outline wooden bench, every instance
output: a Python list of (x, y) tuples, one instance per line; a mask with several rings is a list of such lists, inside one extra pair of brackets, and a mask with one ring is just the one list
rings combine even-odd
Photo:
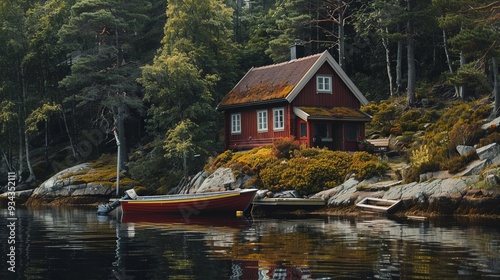
[(374, 149), (373, 151), (383, 153), (388, 151), (389, 149), (389, 138), (382, 138), (378, 139), (367, 139), (368, 142), (373, 145)]

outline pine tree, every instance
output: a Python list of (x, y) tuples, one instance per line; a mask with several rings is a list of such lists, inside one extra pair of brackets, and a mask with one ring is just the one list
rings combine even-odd
[(128, 149), (125, 134), (125, 123), (131, 111), (141, 110), (143, 106), (138, 90), (136, 80), (139, 75), (140, 57), (137, 48), (144, 32), (143, 26), (149, 20), (148, 13), (152, 3), (146, 1), (126, 1), (112, 0), (108, 1), (90, 0), (82, 0), (72, 6), (68, 24), (64, 25), (59, 32), (60, 40), (67, 48), (74, 51), (72, 59), (71, 74), (64, 78), (60, 83), (65, 89), (73, 94), (73, 100), (78, 108), (85, 110), (91, 119), (101, 123), (105, 122), (109, 123), (109, 132), (113, 126), (117, 129), (122, 149), (120, 159), (125, 162), (128, 158)]

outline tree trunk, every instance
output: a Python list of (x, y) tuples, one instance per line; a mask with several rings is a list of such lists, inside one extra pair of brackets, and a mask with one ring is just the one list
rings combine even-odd
[(80, 158), (80, 157), (77, 153), (73, 140), (73, 139), (69, 130), (68, 123), (67, 125), (67, 120), (65, 114), (64, 108), (62, 108), (62, 115), (65, 128), (67, 134), (70, 142), (70, 144), (74, 159), (78, 161)]
[[(403, 91), (402, 78), (402, 72), (403, 42), (401, 39), (398, 39), (397, 44), (397, 49), (396, 70), (396, 92), (400, 95)], [(398, 23), (397, 27), (398, 31), (398, 33), (401, 32), (400, 24)]]
[(449, 53), (447, 45), (447, 35), (446, 30), (443, 29), (442, 31), (443, 37), (443, 46), (446, 58), (446, 59), (450, 73), (452, 74), (454, 73), (450, 59)]
[(49, 166), (48, 150), (49, 142), (48, 144), (49, 140), (49, 121), (47, 120), (45, 120), (45, 139), (44, 152), (44, 156), (45, 164), (48, 169)]
[(18, 147), (18, 162), (19, 160), (18, 172), (19, 176), (21, 179), (24, 172), (24, 164), (23, 153), (24, 155), (23, 148), (24, 145), (23, 140), (23, 128), (21, 120), (22, 116), (22, 109), (21, 105), (19, 105), (18, 112), (18, 142), (19, 140)]
[(10, 127), (10, 125), (7, 129), (8, 136), (7, 139), (7, 145), (8, 145), (7, 149), (7, 154), (5, 153), (3, 149), (2, 150), (2, 151), (7, 168), (9, 172), (14, 172), (14, 166), (12, 160), (12, 140), (11, 142), (12, 137), (12, 133)]
[(494, 82), (493, 87), (494, 107), (492, 117), (495, 118), (499, 116), (500, 110), (500, 82), (498, 76), (498, 65), (497, 58), (492, 56), (493, 84)]
[(31, 163), (30, 157), (29, 140), (28, 133), (25, 133), (25, 141), (26, 159), (29, 172), (29, 176), (26, 182), (32, 182), (36, 181), (36, 177)]
[[(390, 55), (390, 51), (388, 43), (388, 39), (382, 38), (382, 43), (384, 47), (386, 56), (386, 68), (388, 77), (389, 87), (390, 96), (393, 96), (394, 94), (393, 77), (391, 71)], [(386, 31), (388, 34), (388, 30), (386, 27)]]
[[(442, 31), (443, 35), (443, 46), (449, 70), (452, 75), (454, 74), (454, 72), (450, 58), (447, 41), (447, 35), (446, 30), (443, 29)], [(455, 88), (455, 92), (454, 96), (459, 96), (459, 87), (455, 85), (454, 88)]]
[(6, 166), (8, 171), (11, 172), (13, 171), (12, 165), (7, 155), (4, 151), (3, 149), (0, 149), (2, 153)]
[(345, 47), (344, 24), (344, 12), (345, 6), (343, 6), (342, 0), (338, 0), (338, 23), (339, 21), (338, 29), (338, 33), (339, 53), (339, 64), (341, 68), (345, 71), (346, 70), (345, 59)]
[[(415, 93), (416, 83), (416, 75), (414, 55), (413, 32), (413, 24), (410, 16), (407, 21), (407, 56), (408, 72), (407, 95), (407, 106), (413, 106), (416, 101)], [(411, 0), (408, 0), (407, 4), (408, 12), (411, 13)]]
[[(29, 172), (29, 176), (27, 180), (25, 181), (29, 182), (33, 182), (36, 181), (36, 177), (31, 163), (30, 157), (29, 140), (28, 133), (25, 131), (24, 133), (26, 161)], [(27, 110), (27, 106), (26, 102), (27, 98), (27, 91), (28, 91), (26, 78), (25, 76), (24, 69), (21, 68), (21, 71), (20, 76), (21, 74), (22, 94), (23, 98), (22, 103), (23, 108), (22, 113), (23, 111), (22, 117), (24, 120)], [(24, 124), (22, 127), (24, 128)]]
[(125, 113), (124, 106), (125, 106), (122, 98), (126, 98), (120, 94), (118, 97), (117, 104), (114, 109), (114, 118), (115, 126), (118, 132), (118, 136), (120, 143), (121, 147), (120, 152), (120, 166), (122, 169), (125, 165), (124, 163), (128, 162), (128, 148), (126, 140), (125, 132), (124, 117)]
[[(466, 90), (465, 86), (461, 85), (459, 87), (459, 92), (458, 97), (462, 99), (465, 99), (466, 95)], [(467, 62), (465, 57), (462, 52), (461, 54), (460, 52), (460, 67), (463, 67)]]

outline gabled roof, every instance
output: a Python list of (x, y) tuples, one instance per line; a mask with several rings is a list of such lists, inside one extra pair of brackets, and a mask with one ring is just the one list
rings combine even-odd
[(250, 69), (234, 88), (225, 96), (219, 104), (217, 109), (221, 110), (237, 107), (288, 101), (290, 104), (294, 99), (325, 62), (329, 64), (353, 93), (363, 106), (369, 103), (368, 101), (329, 53), (325, 52), (281, 63), (260, 67)]

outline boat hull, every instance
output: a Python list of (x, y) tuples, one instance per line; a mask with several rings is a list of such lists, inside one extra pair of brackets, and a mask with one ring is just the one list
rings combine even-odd
[(121, 205), (123, 213), (177, 213), (184, 215), (194, 215), (214, 213), (221, 213), (234, 214), (238, 211), (245, 211), (252, 201), (257, 189), (246, 189), (239, 191), (230, 191), (209, 193), (185, 195), (173, 195), (157, 196), (139, 197), (134, 200), (121, 200)]
[(400, 202), (400, 200), (396, 200), (382, 199), (376, 198), (366, 197), (356, 204), (357, 207), (367, 211), (373, 212), (386, 213), (390, 213), (392, 212), (396, 209)]

